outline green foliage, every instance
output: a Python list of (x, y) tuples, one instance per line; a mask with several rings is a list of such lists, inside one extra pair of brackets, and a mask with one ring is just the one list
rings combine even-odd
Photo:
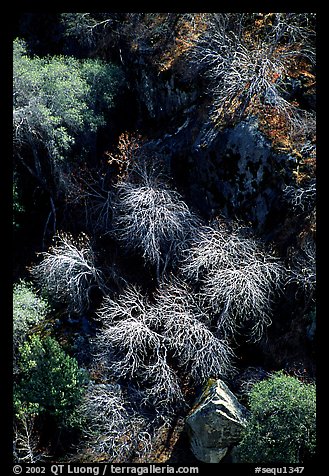
[(24, 406), (25, 407), (33, 403), (32, 407), (39, 413), (44, 413), (55, 417), (59, 424), (65, 424), (65, 426), (71, 425), (76, 407), (80, 404), (84, 391), (84, 385), (87, 381), (87, 377), (86, 372), (79, 368), (76, 359), (69, 356), (65, 352), (54, 338), (48, 337), (41, 339), (38, 335), (34, 335), (20, 347), (20, 361), (21, 379), (15, 392), (16, 408), (17, 414), (25, 401)]
[(14, 285), (13, 292), (13, 325), (14, 343), (18, 344), (25, 340), (26, 336), (31, 329), (40, 323), (44, 319), (50, 311), (50, 308), (47, 301), (43, 297), (39, 296), (33, 288), (31, 283), (26, 282), (22, 280)]
[(242, 440), (237, 448), (239, 462), (258, 463), (300, 463), (315, 452), (316, 438), (316, 390), (315, 385), (304, 383), (293, 377), (286, 375), (282, 372), (277, 372), (268, 379), (255, 384), (250, 393), (249, 398), (251, 417), (244, 431)]
[(27, 402), (22, 399), (19, 391), (17, 387), (18, 386), (14, 386), (13, 401), (14, 414), (16, 422), (22, 422), (25, 418), (29, 417), (33, 418), (37, 417), (40, 413), (40, 405), (37, 403)]
[(72, 57), (64, 56), (42, 57), (29, 57), (23, 40), (15, 39), (14, 44), (13, 68), (14, 92), (14, 133), (15, 145), (27, 144), (34, 149), (41, 146), (45, 148), (52, 160), (62, 159), (76, 141), (77, 135), (87, 131), (96, 131), (98, 127), (104, 124), (103, 112), (106, 108), (111, 107), (122, 77), (118, 68), (112, 65), (103, 63), (99, 60), (90, 60), (80, 61)]
[[(121, 70), (111, 64), (107, 64), (98, 59), (86, 59), (80, 63), (80, 71), (82, 79), (88, 84), (88, 92), (86, 97), (87, 101), (91, 106), (90, 108), (94, 113), (98, 114), (112, 107), (114, 104), (115, 97), (121, 85), (122, 85), (123, 77)], [(105, 122), (103, 118), (100, 114), (96, 119), (102, 124)]]

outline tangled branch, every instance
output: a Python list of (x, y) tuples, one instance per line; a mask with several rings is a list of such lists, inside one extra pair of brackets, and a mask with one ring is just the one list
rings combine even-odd
[(148, 424), (141, 415), (135, 412), (131, 405), (126, 401), (119, 385), (90, 384), (83, 403), (80, 409), (81, 416), (86, 419), (87, 423), (84, 427), (83, 431), (88, 449), (92, 454), (106, 456), (112, 462), (124, 462), (128, 461), (132, 454), (136, 453), (140, 456), (149, 454), (151, 449), (151, 436)]
[(117, 196), (114, 219), (114, 236), (130, 249), (139, 249), (144, 259), (152, 265), (156, 266), (158, 281), (168, 265), (176, 262), (191, 232), (194, 228), (197, 220), (177, 193), (168, 189), (160, 176), (149, 171), (145, 168), (140, 168), (136, 170), (139, 179), (136, 184), (131, 180), (120, 183), (117, 187)]
[(16, 422), (14, 426), (14, 448), (13, 450), (14, 460), (19, 463), (37, 463), (46, 459), (46, 455), (40, 451), (40, 436), (36, 430), (35, 419), (35, 415), (26, 413), (20, 415), (20, 418)]
[(211, 376), (215, 377), (227, 375), (233, 370), (232, 364), (233, 352), (225, 341), (215, 336), (208, 326), (209, 322), (208, 316), (199, 308), (187, 285), (173, 279), (162, 283), (156, 295), (154, 304), (148, 303), (137, 288), (129, 287), (116, 299), (105, 297), (98, 313), (103, 325), (94, 342), (96, 362), (103, 368), (105, 377), (134, 383), (142, 394), (142, 404), (149, 405), (162, 412), (179, 407), (185, 403), (181, 387), (181, 377), (190, 377), (194, 383), (203, 383)]
[(129, 287), (115, 300), (106, 296), (98, 313), (102, 321), (102, 328), (97, 335), (94, 341), (96, 361), (100, 367), (106, 369), (104, 374), (105, 378), (114, 378), (128, 382), (134, 382), (143, 394), (143, 403), (163, 410), (181, 404), (184, 399), (179, 384), (179, 380), (175, 373), (169, 366), (167, 360), (167, 351), (165, 338), (154, 328), (154, 311), (150, 305), (136, 288)]
[(213, 119), (215, 123), (221, 123), (225, 117), (241, 118), (248, 105), (255, 103), (256, 98), (262, 104), (273, 106), (278, 114), (282, 116), (294, 131), (298, 131), (302, 122), (303, 127), (307, 126), (309, 117), (305, 118), (305, 113), (289, 99), (289, 92), (290, 84), (286, 74), (296, 58), (303, 58), (313, 64), (315, 51), (312, 39), (314, 40), (314, 30), (309, 26), (305, 26), (305, 15), (287, 14), (274, 14), (275, 18), (268, 21), (263, 19), (263, 27), (249, 31), (250, 18), (246, 15), (226, 13), (209, 14), (207, 30), (196, 39), (194, 48), (188, 51), (193, 66), (201, 67), (209, 81), (209, 90), (213, 98)]
[(89, 238), (85, 234), (81, 234), (76, 242), (70, 234), (60, 233), (55, 236), (56, 243), (47, 252), (41, 253), (43, 256), (43, 260), (32, 268), (31, 273), (37, 281), (41, 288), (45, 290), (54, 301), (66, 304), (69, 310), (78, 313), (82, 312), (90, 305), (90, 292), (92, 288), (97, 287), (103, 292), (106, 290), (102, 273), (95, 267), (95, 256), (90, 244)]
[(162, 327), (162, 334), (165, 338), (167, 347), (172, 353), (182, 371), (196, 383), (204, 383), (210, 377), (226, 376), (233, 371), (232, 363), (233, 353), (225, 341), (214, 335), (207, 325), (208, 317), (199, 307), (187, 286), (177, 280), (173, 280), (162, 285), (158, 293), (155, 306), (157, 326)]
[(292, 206), (294, 210), (308, 211), (312, 209), (315, 205), (316, 195), (316, 185), (315, 180), (310, 180), (309, 182), (299, 187), (295, 187), (291, 185), (284, 186), (283, 194), (286, 199)]
[(314, 240), (310, 235), (303, 240), (300, 249), (300, 251), (294, 254), (291, 259), (291, 265), (289, 271), (287, 283), (297, 283), (300, 287), (306, 291), (312, 296), (315, 291), (316, 285), (316, 244)]
[(110, 326), (117, 322), (128, 319), (138, 319), (147, 324), (150, 314), (150, 309), (149, 304), (146, 299), (142, 294), (140, 289), (135, 286), (131, 285), (125, 288), (124, 292), (115, 297), (109, 295), (105, 296), (97, 312), (97, 315), (102, 322), (104, 326)]
[(190, 281), (201, 284), (200, 293), (205, 307), (213, 311), (218, 316), (218, 327), (225, 336), (233, 336), (239, 326), (246, 324), (250, 326), (251, 337), (258, 340), (270, 322), (270, 312), (273, 293), (279, 287), (282, 277), (282, 268), (277, 259), (268, 254), (260, 242), (251, 237), (243, 236), (241, 231), (233, 229), (230, 233), (221, 222), (214, 227), (204, 227), (195, 235), (193, 244), (186, 252), (181, 267), (182, 272)]
[(69, 174), (60, 174), (61, 187), (66, 195), (66, 200), (69, 205), (76, 205), (83, 210), (84, 215), (83, 219), (86, 225), (91, 232), (95, 232), (108, 233), (112, 225), (113, 203), (113, 189), (111, 188), (110, 177), (107, 170), (101, 170), (93, 171), (81, 167), (79, 171), (74, 171)]

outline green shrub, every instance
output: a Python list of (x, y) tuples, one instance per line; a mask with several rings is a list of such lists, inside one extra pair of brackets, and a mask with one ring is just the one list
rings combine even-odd
[(96, 132), (99, 127), (105, 124), (104, 114), (114, 103), (114, 99), (119, 90), (123, 78), (120, 68), (95, 59), (80, 60), (69, 56), (49, 56), (45, 57), (29, 56), (24, 41), (16, 39), (13, 45), (13, 83), (14, 99), (13, 106), (14, 150), (18, 152), (26, 147), (32, 151), (35, 159), (33, 168), (29, 167), (33, 174), (44, 180), (39, 154), (40, 149), (45, 150), (52, 166), (65, 158), (79, 137), (92, 132)]
[(76, 408), (80, 404), (84, 391), (84, 385), (87, 381), (87, 376), (83, 370), (79, 368), (76, 359), (69, 356), (65, 352), (54, 338), (48, 337), (41, 339), (39, 335), (34, 335), (20, 347), (20, 362), (21, 378), (19, 383), (15, 392), (15, 398), (17, 402), (26, 402), (38, 404), (38, 414), (45, 414), (53, 416), (57, 420), (58, 424), (70, 425)]
[(13, 324), (14, 346), (20, 344), (25, 340), (26, 336), (30, 330), (44, 319), (50, 311), (50, 307), (44, 297), (39, 296), (33, 288), (31, 283), (22, 280), (14, 285), (13, 292)]
[(293, 377), (286, 375), (282, 372), (277, 372), (268, 379), (254, 385), (249, 396), (251, 416), (247, 425), (243, 432), (243, 437), (237, 448), (237, 454), (239, 462), (256, 463), (301, 463), (314, 454), (316, 442), (316, 392), (315, 385), (304, 383)]

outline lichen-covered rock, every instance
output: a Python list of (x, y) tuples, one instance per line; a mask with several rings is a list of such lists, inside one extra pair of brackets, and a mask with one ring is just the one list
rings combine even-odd
[(246, 408), (240, 404), (236, 397), (221, 379), (209, 381), (201, 396), (188, 416), (186, 420), (186, 429), (190, 439), (191, 450), (197, 459), (203, 462), (210, 463), (218, 463), (225, 455), (229, 447), (238, 443), (241, 438), (241, 430), (245, 426), (248, 412)]

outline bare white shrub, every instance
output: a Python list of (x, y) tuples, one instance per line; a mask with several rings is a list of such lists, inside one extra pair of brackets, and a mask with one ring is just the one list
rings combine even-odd
[(169, 317), (178, 321), (183, 319), (187, 316), (193, 316), (201, 321), (209, 323), (209, 316), (201, 310), (201, 309), (198, 305), (197, 295), (193, 295), (190, 286), (184, 281), (172, 274), (171, 274), (161, 282), (154, 296), (155, 303), (151, 317), (153, 326), (162, 333), (166, 326), (166, 322)]
[(114, 378), (126, 384), (132, 383), (140, 392), (142, 405), (153, 407), (162, 414), (167, 414), (185, 404), (182, 388), (182, 380), (190, 379), (195, 383), (204, 383), (209, 377), (228, 376), (233, 370), (232, 361), (233, 353), (226, 341), (213, 333), (209, 327), (211, 323), (207, 314), (200, 309), (197, 298), (191, 293), (190, 286), (172, 276), (161, 284), (152, 303), (143, 296), (138, 288), (130, 286), (117, 298), (105, 297), (98, 313), (102, 326), (94, 341), (95, 360), (99, 368), (103, 369), (103, 377), (109, 379)]
[(40, 461), (44, 461), (46, 457), (45, 453), (41, 452), (39, 445), (40, 436), (35, 427), (35, 415), (31, 413), (25, 412), (26, 413), (21, 413), (19, 419), (16, 420), (14, 426), (14, 434), (13, 451), (14, 461), (20, 463), (36, 463)]
[(301, 243), (300, 250), (292, 255), (291, 260), (291, 265), (289, 269), (287, 283), (295, 283), (312, 296), (316, 288), (316, 245), (315, 241), (311, 236), (307, 236)]
[(196, 223), (196, 219), (178, 193), (168, 189), (162, 177), (158, 174), (145, 167), (141, 167), (134, 170), (136, 181), (130, 179), (117, 185), (117, 198), (114, 213), (114, 236), (131, 250), (139, 249), (145, 261), (156, 267), (158, 280), (165, 271), (169, 263), (175, 263), (189, 236)]
[(294, 210), (308, 211), (315, 206), (316, 194), (316, 184), (315, 180), (311, 180), (302, 186), (296, 187), (298, 186), (288, 185), (283, 189), (283, 194), (285, 198), (292, 206)]
[(191, 317), (186, 316), (182, 321), (176, 321), (172, 319), (167, 321), (167, 325), (164, 334), (169, 341), (173, 351), (173, 355), (177, 358), (179, 366), (183, 368), (186, 374), (190, 376), (195, 383), (202, 384), (212, 377), (217, 378), (229, 375), (233, 370), (232, 364), (233, 352), (225, 341), (217, 337), (201, 322)]
[(234, 240), (230, 240), (231, 236), (227, 232), (226, 227), (219, 221), (217, 228), (203, 226), (199, 228), (198, 232), (194, 235), (189, 249), (184, 252), (184, 258), (181, 267), (181, 271), (186, 278), (193, 282), (198, 282), (212, 269), (216, 269), (226, 264), (228, 260), (228, 252), (231, 251), (233, 255), (240, 253), (241, 249)]
[(88, 237), (83, 233), (76, 241), (70, 234), (60, 233), (55, 236), (55, 244), (50, 248), (48, 252), (41, 253), (43, 260), (38, 264), (32, 267), (31, 272), (41, 288), (44, 289), (53, 300), (67, 305), (69, 310), (80, 313), (86, 309), (90, 302), (90, 291), (93, 287), (97, 287), (104, 292), (106, 288), (102, 274), (95, 266), (95, 256)]
[(107, 360), (106, 366), (109, 373), (119, 378), (139, 378), (149, 370), (150, 364), (158, 366), (160, 362), (165, 359), (163, 343), (163, 337), (152, 330), (142, 321), (136, 318), (130, 318), (118, 322), (111, 326), (103, 327), (101, 334), (101, 338), (108, 349), (106, 356)]
[(174, 414), (177, 409), (182, 408), (185, 404), (185, 399), (181, 387), (181, 381), (177, 374), (169, 365), (167, 361), (167, 351), (165, 348), (163, 358), (154, 361), (152, 365), (149, 364), (141, 376), (141, 384), (142, 404), (153, 406), (157, 412), (163, 417)]
[(213, 98), (213, 118), (215, 122), (230, 111), (236, 116), (241, 117), (249, 103), (257, 97), (263, 103), (275, 107), (278, 113), (285, 117), (293, 130), (297, 130), (302, 119), (305, 128), (309, 123), (302, 118), (305, 114), (298, 107), (288, 100), (289, 94), (289, 84), (287, 80), (287, 71), (295, 59), (304, 57), (313, 62), (315, 53), (315, 49), (310, 40), (315, 35), (311, 27), (300, 27), (304, 20), (293, 14), (275, 14), (274, 26), (269, 22), (264, 22), (264, 28), (259, 33), (255, 30), (248, 31), (248, 23), (250, 15), (226, 13), (214, 13), (208, 15), (208, 26), (204, 33), (196, 38), (194, 48), (188, 50), (193, 67), (202, 68), (209, 81), (209, 90)]
[(270, 312), (274, 291), (280, 286), (282, 275), (282, 267), (278, 261), (267, 252), (260, 242), (253, 238), (244, 236), (238, 228), (228, 231), (221, 222), (217, 226), (200, 228), (200, 233), (195, 235), (193, 245), (186, 252), (185, 257), (181, 265), (181, 272), (190, 280), (200, 284), (200, 294), (204, 305), (218, 316), (218, 327), (224, 336), (232, 337), (241, 325), (246, 324), (250, 326), (250, 331), (252, 339), (259, 339), (270, 322)]
[(157, 408), (168, 409), (180, 404), (184, 400), (179, 384), (179, 380), (176, 374), (168, 365), (167, 356), (166, 340), (154, 326), (155, 320), (153, 308), (146, 300), (138, 289), (134, 287), (128, 287), (117, 299), (105, 297), (98, 314), (102, 322), (102, 327), (94, 340), (95, 354), (95, 360), (104, 371), (105, 378), (114, 378), (128, 382), (132, 382), (139, 387), (143, 394), (143, 403), (152, 405)]
[(205, 282), (202, 290), (203, 298), (206, 304), (211, 306), (217, 312), (220, 310), (218, 322), (219, 329), (227, 336), (233, 336), (239, 327), (245, 323), (251, 324), (250, 332), (253, 339), (257, 340), (263, 335), (265, 328), (271, 324), (270, 312), (271, 308), (271, 301), (270, 296), (272, 292), (272, 279), (269, 272), (269, 265), (256, 262), (252, 265), (248, 263), (237, 268), (219, 269), (214, 272), (210, 273)]
[(303, 44), (303, 54), (309, 58), (312, 63), (315, 59), (315, 50), (314, 46), (315, 34), (316, 13), (287, 13), (275, 13), (270, 27), (267, 32), (267, 35), (277, 43), (282, 42), (296, 44)]
[(166, 339), (166, 344), (182, 371), (196, 383), (203, 383), (209, 378), (229, 375), (233, 370), (232, 362), (233, 358), (233, 352), (225, 341), (214, 335), (207, 325), (209, 321), (208, 316), (201, 310), (191, 292), (185, 284), (174, 279), (161, 286), (157, 296), (155, 310), (157, 325), (162, 327), (162, 334)]
[(181, 263), (181, 270), (184, 276), (193, 282), (197, 282), (201, 280), (212, 270), (223, 268), (238, 266), (242, 261), (245, 262), (252, 262), (257, 255), (261, 256), (262, 251), (260, 246), (254, 238), (248, 237), (248, 233), (242, 225), (230, 224), (231, 230), (223, 221), (216, 221), (213, 226), (204, 226), (200, 227), (191, 240), (190, 248), (184, 252), (184, 257)]
[(142, 416), (135, 412), (131, 405), (126, 401), (119, 385), (90, 384), (85, 396), (84, 401), (80, 408), (81, 415), (86, 421), (83, 432), (86, 440), (85, 444), (89, 450), (89, 452), (97, 458), (101, 455), (107, 457), (110, 462), (128, 462), (131, 455), (135, 453), (140, 456), (150, 453), (151, 447), (151, 438), (150, 429), (147, 422)]
[(133, 285), (127, 285), (123, 292), (116, 296), (108, 295), (104, 297), (102, 303), (97, 312), (97, 316), (102, 322), (104, 326), (108, 326), (116, 322), (126, 319), (132, 319), (136, 317), (146, 323), (148, 322), (149, 317), (151, 314), (149, 303), (139, 288)]

